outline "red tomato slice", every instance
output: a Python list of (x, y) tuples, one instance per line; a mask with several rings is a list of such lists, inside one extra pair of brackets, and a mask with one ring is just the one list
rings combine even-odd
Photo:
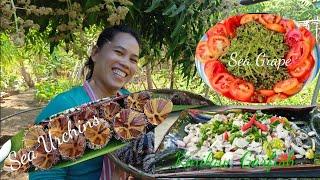
[(234, 37), (236, 36), (236, 28), (240, 26), (241, 25), (240, 22), (242, 15), (237, 15), (239, 16), (234, 16), (230, 17), (224, 21), (224, 24), (226, 28), (227, 32), (228, 35), (233, 38)]
[(291, 89), (283, 92), (284, 93), (286, 93), (284, 94), (291, 96), (289, 95), (293, 95), (297, 93), (302, 89), (303, 85), (303, 83), (299, 83), (298, 85)]
[(304, 60), (303, 59), (302, 63), (299, 63), (299, 66), (294, 69), (290, 70), (289, 69), (289, 74), (293, 77), (297, 78), (301, 78), (304, 75), (310, 71), (311, 71), (312, 67), (312, 61), (308, 58)]
[(212, 60), (214, 61), (207, 61), (205, 64), (204, 69), (205, 73), (208, 78), (208, 79), (212, 79), (216, 74), (221, 73), (227, 72), (225, 67), (221, 62), (217, 60)]
[(225, 25), (221, 23), (217, 23), (217, 24), (209, 29), (206, 34), (207, 34), (208, 39), (212, 37), (213, 36), (223, 36), (227, 37), (228, 33)]
[(266, 96), (263, 95), (257, 91), (255, 91), (253, 95), (252, 95), (250, 99), (251, 99), (251, 102), (255, 103), (260, 102), (258, 103), (262, 103), (266, 101)]
[(252, 96), (254, 92), (254, 88), (253, 84), (240, 79), (236, 79), (232, 84), (230, 90), (230, 94), (236, 99), (242, 101), (249, 101), (251, 96)]
[(275, 94), (274, 90), (260, 89), (262, 90), (258, 90), (259, 93), (264, 96), (271, 96)]
[(220, 74), (216, 74), (210, 81), (212, 87), (216, 90), (222, 94), (224, 94), (228, 93), (230, 88), (231, 84), (234, 80), (233, 76), (227, 73), (218, 73)]
[(266, 102), (269, 103), (270, 103), (280, 100), (288, 98), (287, 97), (287, 96), (281, 93), (276, 93), (278, 94), (273, 95), (268, 98)]
[(308, 58), (309, 52), (310, 54), (310, 49), (308, 45), (304, 41), (300, 41), (292, 47), (289, 51), (286, 56), (286, 60), (290, 60), (290, 62), (287, 67), (290, 70), (294, 69), (300, 65), (301, 65), (303, 61), (307, 58)]
[(314, 59), (312, 55), (309, 55), (307, 59), (311, 64), (311, 69), (305, 73), (305, 74), (298, 78), (299, 82), (305, 82), (309, 77), (311, 73), (315, 63)]
[(302, 40), (302, 35), (300, 31), (296, 29), (291, 30), (287, 31), (287, 32), (285, 36), (285, 43), (289, 45), (291, 47), (292, 47), (298, 43), (298, 42)]
[(218, 58), (225, 53), (226, 53), (228, 48), (229, 48), (230, 44), (230, 43), (229, 39), (223, 36), (213, 36), (208, 39), (207, 43), (209, 50), (213, 56)]
[(303, 39), (307, 44), (309, 47), (311, 51), (314, 47), (316, 43), (316, 39), (315, 38), (309, 30), (308, 30), (304, 27), (300, 27), (299, 30), (302, 33)]
[(258, 20), (259, 16), (258, 18), (258, 14), (246, 14), (242, 16), (240, 22), (241, 26), (242, 25), (255, 20)]
[(287, 33), (289, 31), (295, 29), (296, 25), (295, 27), (295, 24), (293, 20), (288, 20), (282, 19), (279, 24), (283, 26), (285, 29)]
[(298, 82), (297, 78), (290, 78), (285, 80), (284, 80), (276, 83), (273, 89), (274, 89), (275, 92), (278, 93), (287, 91), (295, 87), (299, 84), (299, 80)]
[(269, 29), (277, 32), (284, 33), (286, 32), (285, 28), (279, 24), (271, 23), (273, 24), (266, 24), (265, 27)]
[(207, 43), (206, 41), (202, 41), (198, 43), (196, 50), (196, 58), (202, 62), (203, 63), (208, 62), (206, 61), (216, 60), (216, 57), (213, 56), (211, 52), (210, 52), (208, 48)]
[(272, 14), (259, 14), (258, 19), (260, 23), (266, 26), (268, 24), (274, 24), (274, 23), (276, 24), (280, 22), (281, 18), (280, 16)]

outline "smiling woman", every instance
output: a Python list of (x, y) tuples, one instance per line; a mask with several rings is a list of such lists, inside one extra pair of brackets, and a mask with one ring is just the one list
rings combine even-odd
[[(95, 46), (93, 47), (91, 55), (85, 65), (83, 73), (86, 79), (82, 86), (75, 87), (58, 95), (53, 99), (49, 103), (36, 118), (36, 123), (38, 123), (54, 114), (58, 113), (67, 109), (75, 107), (85, 103), (107, 97), (128, 94), (129, 92), (122, 87), (131, 80), (137, 69), (140, 48), (139, 44), (139, 40), (135, 32), (124, 26), (115, 26), (104, 29), (100, 35)], [(119, 179), (119, 176), (123, 176), (127, 177), (126, 173), (119, 172), (119, 168), (114, 165), (107, 157), (99, 157), (66, 168), (46, 170), (44, 171), (36, 171), (29, 174), (29, 179), (114, 179)]]

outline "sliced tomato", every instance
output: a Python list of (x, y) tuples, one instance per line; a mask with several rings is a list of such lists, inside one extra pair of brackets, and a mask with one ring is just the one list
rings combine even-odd
[(259, 14), (258, 19), (260, 23), (264, 25), (271, 24), (278, 24), (280, 22), (281, 18), (280, 16), (272, 14)]
[(281, 93), (276, 93), (278, 94), (273, 95), (268, 98), (266, 102), (269, 103), (270, 103), (280, 100), (288, 98), (287, 97), (287, 96)]
[(291, 30), (287, 31), (286, 35), (285, 36), (285, 43), (289, 45), (289, 47), (293, 47), (295, 45), (300, 41), (302, 40), (302, 35), (300, 31), (296, 29)]
[(286, 32), (285, 28), (279, 24), (271, 23), (273, 24), (266, 24), (265, 26), (266, 28), (277, 32), (284, 33)]
[(266, 101), (266, 96), (263, 95), (257, 91), (255, 91), (253, 95), (252, 95), (250, 99), (252, 100), (249, 102), (258, 103), (256, 102), (261, 103), (262, 103)]
[(258, 14), (246, 14), (242, 16), (240, 22), (241, 25), (245, 24), (252, 21), (258, 20), (259, 16), (258, 18)]
[(308, 56), (310, 52), (310, 47), (304, 41), (300, 41), (292, 47), (291, 48), (287, 54), (286, 56), (286, 60), (289, 61), (287, 68), (290, 70), (294, 69), (302, 64), (305, 59), (309, 57)]
[(298, 64), (300, 65), (295, 68), (296, 69), (289, 70), (289, 74), (293, 77), (297, 78), (301, 78), (304, 75), (310, 71), (311, 71), (312, 67), (312, 60), (308, 60), (310, 59), (308, 58), (304, 60), (300, 63)]
[(273, 89), (276, 93), (278, 93), (282, 92), (287, 91), (295, 87), (299, 84), (299, 80), (298, 82), (297, 78), (290, 78), (285, 80), (284, 80), (276, 83)]
[(289, 31), (295, 29), (296, 26), (295, 25), (294, 21), (292, 20), (281, 19), (280, 23), (279, 24), (283, 26), (285, 29), (287, 33)]
[(304, 27), (300, 27), (299, 30), (302, 33), (303, 39), (307, 44), (307, 46), (308, 44), (311, 51), (314, 47), (316, 43), (316, 39), (315, 38), (309, 30)]
[(211, 52), (210, 52), (208, 48), (207, 43), (206, 41), (202, 41), (198, 43), (196, 50), (196, 56), (197, 60), (199, 60), (204, 63), (208, 61), (215, 60), (216, 60), (216, 57), (213, 56)]
[(236, 79), (232, 84), (230, 90), (230, 94), (236, 99), (242, 101), (249, 101), (251, 97), (254, 93), (254, 88), (253, 84), (240, 79)]
[(228, 36), (232, 37), (232, 38), (236, 36), (236, 28), (240, 26), (241, 25), (240, 22), (242, 15), (236, 15), (238, 16), (234, 16), (230, 17), (224, 21), (224, 25), (225, 25)]
[(299, 83), (298, 85), (291, 89), (283, 92), (284, 93), (286, 93), (284, 94), (291, 96), (289, 95), (293, 95), (297, 93), (302, 89), (303, 85), (303, 83)]
[(271, 96), (275, 94), (274, 90), (262, 89), (257, 91), (259, 92), (259, 93), (264, 96)]
[(221, 73), (227, 72), (226, 68), (225, 67), (220, 61), (216, 60), (211, 60), (213, 61), (207, 61), (205, 64), (204, 69), (205, 73), (208, 78), (208, 79), (212, 79), (216, 74)]
[(223, 36), (220, 36), (216, 35), (218, 36), (213, 36), (208, 39), (207, 43), (209, 50), (213, 56), (218, 58), (225, 53), (226, 53), (228, 48), (229, 48), (230, 44), (230, 43), (229, 39)]
[(305, 73), (305, 74), (298, 78), (299, 82), (305, 82), (309, 77), (311, 73), (315, 63), (313, 56), (310, 54), (307, 59), (311, 64), (311, 69)]
[(209, 29), (206, 34), (207, 34), (208, 39), (213, 36), (222, 36), (227, 37), (228, 33), (225, 25), (226, 24), (218, 23), (217, 24)]
[(235, 80), (234, 77), (227, 73), (218, 73), (220, 74), (216, 74), (210, 81), (212, 87), (216, 90), (222, 94), (226, 94), (228, 93), (232, 83)]

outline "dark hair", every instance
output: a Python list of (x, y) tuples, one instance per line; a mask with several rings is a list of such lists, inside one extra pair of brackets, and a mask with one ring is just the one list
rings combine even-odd
[[(121, 32), (123, 33), (127, 33), (133, 36), (137, 41), (140, 46), (140, 41), (138, 35), (133, 30), (128, 27), (124, 25), (115, 25), (117, 26), (108, 27), (103, 30), (100, 34), (97, 41), (96, 45), (99, 49), (103, 47), (106, 42), (111, 41), (112, 41), (115, 36), (119, 33)], [(86, 81), (87, 80), (91, 79), (93, 73), (94, 67), (94, 63), (91, 57), (91, 55), (88, 60), (85, 62), (84, 67), (82, 73), (85, 77)]]

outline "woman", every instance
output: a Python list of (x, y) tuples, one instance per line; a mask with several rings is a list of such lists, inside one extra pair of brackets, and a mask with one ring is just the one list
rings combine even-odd
[[(93, 49), (90, 57), (85, 65), (88, 70), (86, 74), (86, 80), (82, 86), (75, 87), (70, 90), (56, 96), (43, 110), (36, 119), (36, 123), (38, 123), (52, 115), (65, 110), (88, 102), (107, 97), (129, 93), (124, 89), (121, 88), (132, 79), (133, 75), (136, 73), (140, 50), (138, 37), (133, 31), (123, 26), (115, 26), (113, 27), (104, 29), (102, 33), (100, 34), (96, 45)], [(114, 179), (111, 175), (115, 168), (113, 164), (106, 158), (99, 157), (94, 159), (65, 168), (34, 172), (29, 174), (29, 179), (99, 179), (101, 175), (101, 179)]]

